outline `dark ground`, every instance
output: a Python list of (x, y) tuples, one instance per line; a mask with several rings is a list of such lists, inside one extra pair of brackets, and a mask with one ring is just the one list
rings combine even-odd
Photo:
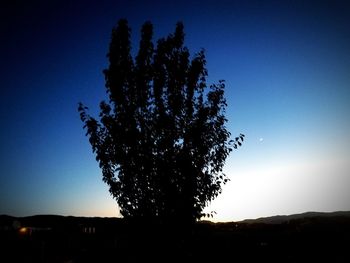
[(328, 216), (312, 216), (294, 219), (286, 218), (273, 223), (267, 221), (263, 223), (259, 221), (223, 223), (198, 222), (190, 232), (178, 225), (168, 226), (146, 223), (139, 224), (128, 222), (122, 219), (104, 218), (87, 218), (52, 216), (39, 216), (19, 218), (0, 216), (0, 242), (1, 254), (0, 262), (30, 262), (47, 263), (55, 262), (59, 263), (98, 262), (207, 262), (350, 262), (350, 213)]

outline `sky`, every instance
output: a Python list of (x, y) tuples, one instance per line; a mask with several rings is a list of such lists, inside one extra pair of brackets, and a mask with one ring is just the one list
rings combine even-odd
[(1, 20), (0, 65), (1, 69), (0, 98), (0, 214), (23, 216), (38, 214), (51, 214), (112, 217), (119, 216), (117, 204), (109, 194), (83, 128), (77, 109), (78, 102), (82, 102), (97, 114), (99, 102), (107, 98), (102, 70), (108, 67), (107, 54), (112, 29), (119, 19), (126, 18), (132, 29), (133, 55), (137, 51), (141, 25), (148, 20), (154, 24), (154, 41), (173, 32), (177, 21), (183, 21), (185, 28), (185, 44), (193, 55), (203, 47), (206, 52), (209, 84), (225, 78), (226, 86), (228, 129), (234, 136), (243, 132), (247, 137), (242, 147), (232, 152), (226, 162), (224, 171), (231, 180), (223, 188), (222, 194), (207, 207), (206, 211), (216, 211), (213, 221), (235, 221), (251, 218), (316, 211), (329, 212), (350, 209), (350, 9), (348, 1), (104, 1), (63, 1), (9, 1), (2, 5), (0, 13)]

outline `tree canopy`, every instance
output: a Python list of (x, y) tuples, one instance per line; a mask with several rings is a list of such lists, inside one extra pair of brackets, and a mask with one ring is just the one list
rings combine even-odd
[(100, 102), (100, 112), (98, 120), (87, 113), (88, 108), (80, 103), (78, 109), (97, 160), (102, 171), (103, 181), (109, 185), (109, 191), (116, 200), (124, 217), (161, 218), (165, 220), (193, 221), (203, 216), (203, 210), (221, 191), (222, 187), (228, 180), (227, 176), (222, 172), (225, 160), (232, 149), (240, 146), (244, 138), (243, 134), (230, 141), (230, 134), (225, 125), (227, 121), (225, 115), (226, 101), (224, 95), (225, 82), (221, 81), (210, 86), (206, 84), (207, 72), (205, 55), (202, 49), (191, 58), (188, 48), (184, 46), (184, 25), (178, 22), (174, 33), (153, 43), (153, 25), (149, 22), (143, 23), (139, 51), (134, 59), (131, 54), (130, 29), (126, 20), (120, 20), (113, 30), (108, 54), (109, 68), (104, 70), (108, 100)]

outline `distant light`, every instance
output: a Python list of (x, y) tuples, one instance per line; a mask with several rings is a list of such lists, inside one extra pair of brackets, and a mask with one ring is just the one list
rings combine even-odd
[(19, 232), (22, 234), (27, 234), (28, 230), (26, 227), (23, 227), (19, 229)]
[(259, 141), (261, 142), (265, 139), (262, 138), (260, 138)]

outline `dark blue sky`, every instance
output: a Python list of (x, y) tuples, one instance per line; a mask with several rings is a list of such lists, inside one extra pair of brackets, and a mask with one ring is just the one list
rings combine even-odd
[(208, 209), (217, 211), (217, 220), (233, 220), (277, 214), (285, 214), (314, 210), (321, 211), (350, 210), (349, 200), (350, 134), (349, 110), (350, 91), (350, 6), (344, 1), (173, 1), (73, 1), (10, 1), (1, 8), (1, 78), (0, 115), (1, 119), (0, 140), (0, 214), (25, 215), (37, 214), (106, 215), (118, 215), (116, 205), (103, 182), (77, 112), (77, 102), (82, 101), (95, 113), (100, 100), (106, 98), (102, 70), (108, 66), (106, 57), (112, 28), (120, 18), (127, 18), (132, 28), (133, 53), (137, 51), (140, 26), (147, 20), (154, 22), (155, 40), (172, 32), (177, 21), (184, 21), (186, 37), (185, 42), (192, 54), (205, 47), (207, 57), (210, 83), (225, 79), (227, 86), (226, 94), (229, 106), (227, 110), (228, 127), (232, 134), (245, 133), (248, 139), (242, 148), (231, 155), (227, 161), (225, 171), (231, 179), (221, 195)]

